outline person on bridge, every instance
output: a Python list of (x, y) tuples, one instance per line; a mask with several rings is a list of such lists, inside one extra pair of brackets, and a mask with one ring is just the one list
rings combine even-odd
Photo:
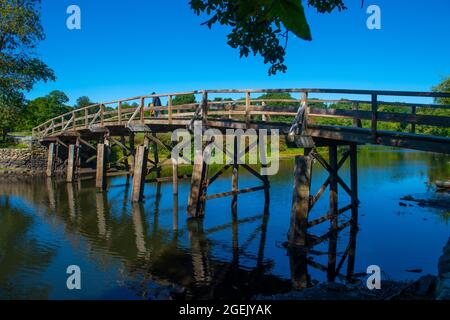
[[(157, 95), (156, 97), (153, 97), (152, 104), (151, 102), (150, 107), (158, 107), (162, 106), (162, 104), (160, 99)], [(150, 115), (153, 116), (158, 117), (159, 112), (156, 110), (151, 109), (150, 111)], [(152, 91), (152, 95), (154, 95), (157, 93), (153, 92)]]

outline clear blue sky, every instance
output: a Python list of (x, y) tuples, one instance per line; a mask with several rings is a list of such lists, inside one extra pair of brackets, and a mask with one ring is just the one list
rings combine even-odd
[[(86, 95), (96, 102), (155, 92), (182, 91), (195, 89), (304, 87), (409, 90), (427, 91), (450, 73), (450, 25), (449, 21), (450, 0), (365, 0), (365, 8), (361, 9), (359, 0), (345, 0), (349, 10), (331, 15), (322, 15), (309, 8), (306, 13), (313, 33), (313, 42), (307, 42), (291, 37), (286, 55), (287, 73), (270, 77), (266, 74), (268, 67), (257, 57), (239, 59), (239, 52), (226, 45), (227, 28), (216, 27), (212, 30), (200, 25), (206, 18), (198, 17), (189, 9), (188, 0), (131, 0), (127, 1), (87, 0), (44, 0), (42, 6), (42, 19), (47, 38), (37, 49), (39, 56), (55, 70), (58, 80), (52, 83), (39, 83), (27, 96), (32, 99), (56, 89), (64, 91), (70, 98), (72, 104), (79, 96)], [(371, 4), (380, 5), (382, 12), (382, 29), (371, 31), (366, 28), (366, 7)], [(66, 28), (66, 8), (72, 4), (80, 5), (82, 13), (82, 29), (71, 31)]]

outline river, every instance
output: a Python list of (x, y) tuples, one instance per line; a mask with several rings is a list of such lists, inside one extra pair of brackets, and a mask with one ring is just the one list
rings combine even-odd
[[(328, 242), (322, 242), (306, 255), (289, 253), (283, 246), (289, 226), (293, 179), (293, 159), (281, 161), (279, 175), (270, 178), (270, 206), (265, 209), (264, 191), (239, 195), (236, 220), (232, 218), (230, 197), (207, 201), (204, 223), (187, 220), (186, 211), (189, 180), (180, 181), (178, 203), (173, 199), (171, 183), (145, 185), (145, 204), (131, 204), (130, 189), (125, 177), (110, 178), (106, 193), (97, 193), (93, 179), (72, 184), (45, 178), (29, 178), (0, 180), (0, 299), (164, 299), (170, 295), (190, 299), (229, 298), (249, 298), (257, 294), (269, 295), (286, 292), (303, 284), (310, 286), (327, 280)], [(415, 279), (425, 274), (437, 274), (437, 262), (450, 235), (450, 193), (436, 192), (433, 181), (450, 178), (450, 156), (406, 150), (371, 147), (361, 149), (358, 155), (359, 195), (359, 230), (355, 238), (354, 274), (365, 274), (368, 265), (379, 265), (385, 279), (404, 280)], [(339, 273), (335, 281), (345, 281), (347, 262), (339, 263), (352, 239), (348, 227), (339, 233), (336, 255)], [(78, 265), (81, 271), (81, 290), (68, 290), (66, 269), (71, 265)], [(209, 188), (208, 193), (229, 191), (232, 185), (229, 174), (221, 177)], [(326, 178), (326, 172), (316, 163), (313, 170), (312, 191), (318, 190)], [(328, 195), (326, 191), (310, 215), (317, 217), (326, 212)], [(255, 178), (241, 171), (239, 182), (241, 188), (260, 185)], [(319, 235), (327, 232), (330, 225), (326, 222), (310, 230)], [(339, 207), (349, 205), (349, 199), (340, 188)], [(341, 175), (345, 181), (349, 181), (348, 165), (344, 165)], [(424, 202), (400, 200), (407, 195)], [(339, 219), (344, 221), (350, 217), (348, 212)]]

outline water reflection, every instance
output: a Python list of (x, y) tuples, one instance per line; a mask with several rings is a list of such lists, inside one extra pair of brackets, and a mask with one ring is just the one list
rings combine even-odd
[[(114, 179), (108, 192), (97, 193), (93, 181), (70, 184), (49, 179), (0, 183), (0, 297), (77, 298), (154, 298), (156, 288), (184, 288), (178, 296), (189, 299), (232, 298), (250, 298), (256, 294), (269, 295), (312, 286), (321, 281), (351, 281), (373, 261), (389, 270), (386, 261), (398, 263), (400, 254), (408, 255), (408, 251), (394, 246), (406, 239), (410, 239), (396, 216), (377, 199), (370, 201), (374, 191), (370, 184), (380, 175), (376, 162), (386, 158), (386, 167), (393, 166), (392, 170), (384, 168), (386, 192), (392, 193), (391, 181), (411, 178), (412, 169), (402, 167), (398, 160), (413, 163), (421, 157), (410, 154), (385, 156), (376, 154), (373, 158), (360, 155), (362, 207), (366, 204), (381, 208), (372, 214), (368, 206), (361, 208), (363, 237), (356, 226), (340, 221), (346, 228), (330, 231), (328, 224), (316, 232), (324, 236), (310, 236), (315, 245), (305, 250), (295, 249), (287, 250), (280, 243), (285, 240), (288, 228), (292, 169), (291, 165), (282, 165), (280, 174), (272, 179), (271, 204), (263, 192), (208, 203), (205, 221), (187, 220), (185, 202), (188, 185), (180, 184), (179, 197), (173, 197), (171, 184), (147, 184), (144, 204), (132, 204), (130, 200), (130, 182), (124, 179)], [(81, 264), (84, 276), (84, 290), (76, 296), (64, 288), (66, 266), (75, 262)], [(430, 230), (428, 238), (449, 236), (447, 226), (424, 224), (421, 217), (412, 233), (414, 240), (422, 230)], [(437, 260), (428, 256), (434, 247), (439, 255), (443, 242), (421, 242), (409, 256), (415, 258), (426, 252), (426, 263), (435, 266)], [(392, 237), (373, 236), (372, 231), (377, 234), (382, 230), (380, 226), (391, 228), (384, 233)], [(421, 162), (415, 167), (425, 172), (432, 170)], [(230, 185), (226, 176), (223, 183), (219, 181), (218, 188)], [(444, 165), (438, 174), (441, 178), (448, 168)], [(416, 268), (417, 265), (394, 266), (398, 268)], [(431, 160), (426, 160), (433, 169), (438, 165)], [(242, 184), (248, 183), (248, 177), (241, 175)], [(403, 248), (410, 248), (411, 240), (405, 241)], [(391, 247), (395, 249), (396, 257), (388, 253)], [(400, 196), (415, 189), (401, 190)], [(369, 159), (374, 159), (373, 166), (369, 166)], [(116, 291), (117, 286), (127, 291)], [(321, 172), (316, 171), (321, 182)], [(365, 172), (365, 165), (371, 169)], [(20, 286), (10, 285), (17, 282)], [(426, 176), (427, 181), (433, 178)]]

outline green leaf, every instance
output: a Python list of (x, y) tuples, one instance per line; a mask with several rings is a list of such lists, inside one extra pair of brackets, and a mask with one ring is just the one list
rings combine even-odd
[(310, 29), (305, 16), (304, 9), (300, 1), (301, 0), (274, 0), (270, 9), (270, 13), (272, 17), (276, 17), (280, 18), (287, 30), (292, 32), (299, 37), (305, 40), (312, 40)]

